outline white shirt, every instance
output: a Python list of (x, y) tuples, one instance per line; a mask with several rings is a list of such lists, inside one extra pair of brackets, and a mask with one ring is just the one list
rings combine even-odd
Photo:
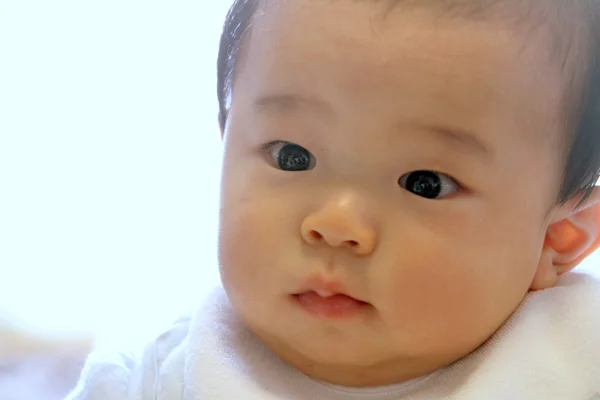
[(182, 319), (145, 349), (142, 356), (137, 358), (120, 354), (107, 355), (94, 354), (89, 358), (78, 385), (66, 400), (205, 400), (209, 399), (276, 400), (313, 400), (317, 399), (346, 400), (364, 399), (375, 400), (430, 400), (439, 399), (462, 400), (600, 400), (600, 282), (587, 274), (569, 273), (562, 277), (557, 287), (528, 295), (513, 315), (488, 342), (470, 355), (431, 375), (397, 385), (362, 389), (341, 387), (313, 380), (283, 362), (266, 348), (237, 318), (222, 289), (215, 292), (208, 303), (191, 317)]

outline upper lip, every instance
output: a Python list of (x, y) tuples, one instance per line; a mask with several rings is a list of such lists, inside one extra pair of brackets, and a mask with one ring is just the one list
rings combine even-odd
[(332, 297), (338, 295), (343, 295), (359, 301), (363, 301), (353, 296), (351, 296), (342, 283), (338, 280), (324, 278), (324, 277), (315, 275), (310, 277), (299, 290), (295, 293), (296, 295), (310, 292), (314, 292), (324, 298)]

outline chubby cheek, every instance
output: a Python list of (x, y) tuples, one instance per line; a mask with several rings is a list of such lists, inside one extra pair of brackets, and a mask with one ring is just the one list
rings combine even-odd
[(241, 200), (234, 208), (225, 204), (221, 208), (219, 238), (219, 261), (222, 280), (226, 286), (232, 286), (236, 292), (246, 292), (246, 288), (258, 287), (264, 277), (264, 271), (267, 267), (267, 260), (263, 259), (268, 252), (270, 239), (264, 232), (267, 222), (257, 217), (256, 209), (253, 213), (252, 204)]
[[(413, 229), (412, 234), (397, 253), (387, 256), (396, 262), (386, 265), (386, 272), (373, 277), (381, 289), (377, 297), (382, 317), (391, 333), (397, 335), (404, 346), (432, 354), (449, 354), (470, 351), (487, 339), (512, 313), (527, 292), (529, 273), (526, 266), (531, 264), (533, 259), (530, 254), (520, 252), (519, 245), (515, 240), (512, 252), (503, 251), (491, 235), (483, 238), (479, 230), (479, 238), (471, 237), (466, 223), (463, 235), (450, 237), (429, 231)], [(423, 249), (423, 243), (428, 243), (427, 248)], [(503, 245), (512, 246), (506, 240)]]
[(218, 254), (221, 278), (223, 284), (235, 308), (244, 316), (255, 315), (251, 318), (258, 318), (269, 310), (257, 310), (256, 307), (266, 307), (271, 303), (265, 300), (268, 296), (277, 295), (281, 290), (281, 284), (278, 280), (276, 261), (278, 257), (277, 252), (282, 246), (281, 241), (281, 235), (277, 235), (277, 210), (269, 201), (238, 193), (231, 193), (223, 197), (221, 205)]
[(424, 351), (433, 353), (440, 352), (447, 346), (455, 346), (463, 348), (475, 337), (485, 338), (490, 330), (483, 327), (486, 333), (480, 331), (483, 316), (488, 313), (483, 294), (484, 290), (474, 279), (464, 277), (457, 271), (452, 272), (448, 269), (438, 271), (423, 263), (416, 263), (410, 268), (406, 268), (401, 275), (394, 274), (387, 280), (388, 284), (381, 290), (382, 305), (379, 310), (390, 331), (400, 333), (402, 347), (412, 348), (416, 352)]

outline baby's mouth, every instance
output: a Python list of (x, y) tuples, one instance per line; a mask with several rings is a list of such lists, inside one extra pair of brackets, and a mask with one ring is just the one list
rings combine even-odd
[(359, 314), (370, 304), (341, 293), (329, 293), (323, 294), (316, 291), (309, 291), (293, 295), (295, 302), (303, 309), (311, 315), (327, 319), (337, 319), (350, 318)]

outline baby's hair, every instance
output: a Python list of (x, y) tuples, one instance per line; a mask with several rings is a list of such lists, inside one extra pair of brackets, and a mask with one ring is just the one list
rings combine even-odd
[[(600, 178), (600, 0), (388, 0), (391, 7), (427, 7), (448, 18), (484, 19), (489, 18), (505, 18), (523, 26), (533, 27), (549, 25), (552, 38), (546, 42), (557, 48), (549, 50), (555, 55), (560, 55), (553, 60), (560, 63), (566, 78), (566, 96), (569, 105), (565, 115), (567, 133), (565, 143), (565, 165), (556, 204), (565, 204), (576, 196), (583, 194), (582, 202), (589, 196)], [(219, 123), (222, 130), (226, 127), (236, 68), (240, 62), (242, 46), (251, 30), (252, 22), (262, 4), (262, 0), (235, 0), (226, 18), (220, 44), (217, 66), (218, 76)]]

